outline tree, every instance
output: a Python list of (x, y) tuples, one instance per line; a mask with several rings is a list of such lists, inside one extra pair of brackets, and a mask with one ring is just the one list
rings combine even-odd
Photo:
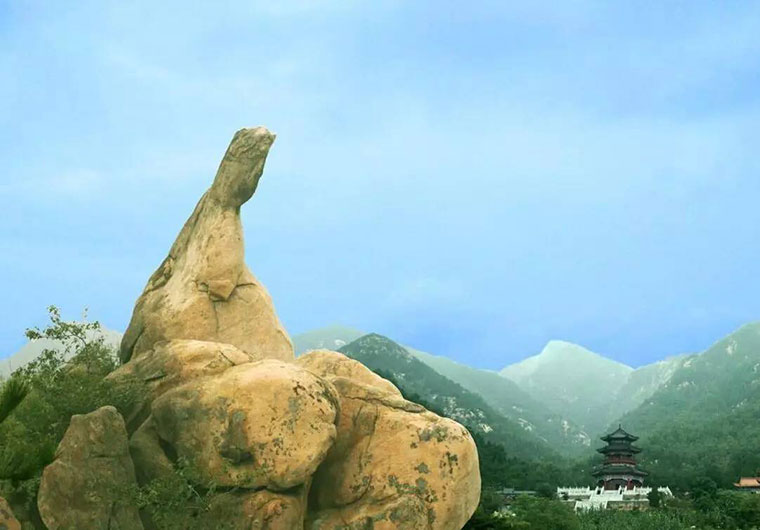
[(556, 489), (549, 484), (545, 482), (539, 484), (536, 488), (536, 494), (540, 497), (548, 499), (556, 499)]
[(106, 344), (99, 333), (100, 325), (96, 322), (68, 322), (63, 320), (58, 309), (53, 306), (48, 308), (50, 322), (47, 327), (27, 329), (26, 336), (31, 340), (46, 338), (56, 341), (55, 346), (44, 350), (35, 360), (15, 371), (0, 391), (0, 415), (4, 421), (0, 422), (0, 494), (14, 504), (14, 512), (18, 508), (34, 517), (36, 510), (36, 495), (42, 470), (53, 460), (56, 449), (74, 414), (85, 414), (105, 405), (113, 405), (123, 414), (140, 400), (144, 390), (141, 384), (135, 381), (117, 383), (104, 377), (119, 365), (115, 351)]
[(660, 507), (661, 501), (661, 495), (656, 486), (648, 493), (647, 497), (649, 501), (649, 506), (652, 508), (656, 508)]

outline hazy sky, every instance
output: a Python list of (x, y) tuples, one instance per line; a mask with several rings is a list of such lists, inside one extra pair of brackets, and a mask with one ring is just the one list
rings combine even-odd
[(760, 4), (753, 2), (524, 2), (354, 2), (350, 1), (228, 2), (109, 2), (0, 2), (0, 270), (4, 292), (0, 309), (0, 358), (24, 344), (23, 328), (44, 322), (46, 305), (57, 304), (73, 319), (85, 306), (109, 328), (124, 330), (138, 295), (208, 184), (235, 129), (264, 124), (278, 134), (256, 196), (244, 208), (248, 264), (272, 293), (280, 316), (292, 334), (335, 322), (382, 333), (409, 345), (494, 370), (540, 350), (548, 339), (563, 338), (635, 366), (681, 352), (701, 350), (742, 324), (760, 318), (760, 160)]

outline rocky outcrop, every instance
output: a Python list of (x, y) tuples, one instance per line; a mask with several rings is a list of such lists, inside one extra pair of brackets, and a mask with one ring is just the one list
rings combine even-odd
[(176, 339), (176, 340), (157, 342), (151, 349), (111, 373), (107, 378), (116, 381), (136, 382), (143, 386), (144, 392), (136, 393), (143, 398), (133, 405), (133, 409), (126, 414), (127, 430), (131, 433), (143, 423), (150, 413), (151, 403), (166, 391), (196, 379), (222, 373), (230, 367), (261, 360), (261, 357), (246, 353), (232, 345), (205, 341)]
[(125, 489), (135, 485), (135, 474), (128, 448), (127, 435), (123, 419), (114, 407), (107, 406), (85, 415), (76, 415), (71, 418), (71, 423), (57, 449), (55, 461), (44, 469), (38, 494), (38, 507), (40, 515), (48, 530), (100, 529), (143, 530), (137, 509), (124, 501)]
[(336, 437), (337, 395), (332, 385), (303, 368), (276, 360), (266, 360), (230, 368), (220, 375), (192, 382), (164, 394), (152, 404), (152, 415), (159, 439), (177, 457), (189, 463), (205, 486), (215, 485), (224, 487), (265, 488), (275, 491), (285, 490), (305, 483), (320, 464)]
[(302, 528), (306, 509), (307, 500), (308, 484), (306, 484), (287, 492), (273, 492), (265, 490), (249, 492), (238, 492), (224, 493), (216, 496), (210, 501), (208, 513), (203, 518), (200, 528), (219, 528), (222, 522), (228, 530), (251, 530), (255, 529), (270, 530), (290, 530)]
[(130, 323), (121, 343), (120, 357), (124, 363), (151, 350), (157, 342), (175, 339), (192, 339), (230, 344), (253, 356), (292, 361), (294, 355), (291, 342), (275, 313), (270, 296), (245, 265), (240, 208), (253, 194), (261, 176), (268, 151), (275, 136), (264, 128), (241, 129), (236, 133), (220, 165), (212, 186), (203, 196), (182, 229), (165, 259), (151, 277), (136, 304)]
[(4, 498), (0, 497), (0, 530), (21, 530), (21, 526), (19, 522), (15, 517), (8, 503)]
[[(480, 480), (477, 454), (470, 433), (456, 422), (433, 414), (421, 406), (402, 399), (397, 389), (362, 365), (336, 352), (310, 352), (296, 362), (318, 370), (318, 374), (332, 383), (340, 396), (340, 415), (337, 427), (338, 436), (332, 449), (313, 479), (308, 529), (323, 530), (337, 528), (367, 528), (452, 530), (461, 528), (476, 508), (480, 494)], [(346, 373), (349, 377), (332, 375)]]
[[(198, 491), (207, 492), (207, 508), (193, 517), (199, 528), (345, 530), (366, 528), (448, 530), (461, 528), (475, 509), (480, 492), (477, 453), (472, 439), (465, 428), (404, 399), (396, 387), (354, 360), (334, 351), (316, 350), (295, 361), (290, 340), (275, 314), (270, 298), (244, 264), (239, 208), (255, 191), (273, 135), (262, 128), (240, 130), (233, 139), (215, 179), (178, 236), (165, 261), (152, 276), (137, 303), (120, 351), (124, 364), (110, 376), (113, 380), (137, 381), (148, 390), (144, 399), (128, 414), (129, 448), (139, 484), (143, 485), (182, 469)], [(48, 492), (45, 497), (47, 515), (57, 512)], [(47, 490), (51, 492), (54, 481), (48, 480)], [(147, 527), (152, 516), (144, 512)]]

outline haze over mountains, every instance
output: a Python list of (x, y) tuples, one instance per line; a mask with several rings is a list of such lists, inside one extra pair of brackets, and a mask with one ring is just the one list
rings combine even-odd
[(549, 342), (541, 353), (504, 368), (499, 374), (516, 383), (529, 394), (552, 410), (567, 416), (588, 432), (594, 434), (600, 433), (622, 415), (639, 405), (670, 379), (684, 357), (671, 358), (635, 369), (590, 351), (578, 345), (563, 341), (555, 340)]

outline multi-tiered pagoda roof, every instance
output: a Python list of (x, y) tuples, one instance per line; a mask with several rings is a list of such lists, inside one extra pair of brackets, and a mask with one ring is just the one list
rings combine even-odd
[(619, 425), (618, 429), (600, 439), (608, 445), (597, 450), (605, 456), (603, 464), (595, 469), (592, 473), (598, 480), (598, 485), (603, 486), (607, 489), (616, 489), (622, 486), (629, 488), (643, 485), (643, 479), (649, 474), (638, 467), (635, 456), (642, 450), (632, 444), (639, 438), (628, 433)]

